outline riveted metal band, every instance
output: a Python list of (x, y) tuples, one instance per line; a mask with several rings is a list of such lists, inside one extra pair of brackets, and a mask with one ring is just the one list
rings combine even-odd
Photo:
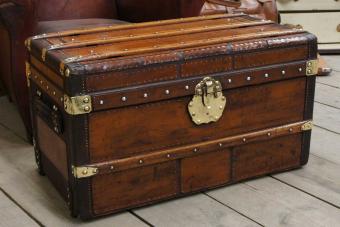
[(78, 115), (90, 113), (92, 110), (92, 103), (91, 96), (86, 95), (70, 97), (66, 95), (64, 95), (64, 106), (65, 112), (71, 115)]
[(306, 65), (306, 75), (309, 76), (317, 75), (318, 73), (318, 60), (311, 60), (307, 62)]

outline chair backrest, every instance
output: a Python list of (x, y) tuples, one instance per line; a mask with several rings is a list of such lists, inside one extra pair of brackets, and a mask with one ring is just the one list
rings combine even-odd
[(131, 22), (139, 22), (148, 21), (186, 17), (195, 16), (199, 15), (201, 9), (205, 1), (203, 0), (116, 0), (117, 10), (119, 19), (124, 20)]
[(117, 18), (117, 15), (114, 0), (35, 0), (35, 16), (37, 21), (44, 21), (73, 19), (96, 18)]

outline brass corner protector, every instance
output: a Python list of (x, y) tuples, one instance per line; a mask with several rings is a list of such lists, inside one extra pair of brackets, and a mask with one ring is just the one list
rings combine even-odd
[(307, 61), (306, 66), (306, 75), (309, 76), (317, 75), (318, 73), (318, 60), (309, 60), (311, 61)]
[(61, 61), (63, 62), (60, 62), (59, 69), (59, 71), (62, 76), (69, 77), (71, 73), (70, 69), (66, 67), (65, 62)]
[(90, 113), (92, 110), (92, 103), (91, 96), (87, 95), (70, 97), (66, 95), (64, 95), (64, 106), (65, 112), (71, 115), (78, 115)]
[(29, 38), (25, 40), (25, 45), (29, 52), (30, 50), (31, 52), (31, 46), (32, 38)]
[(27, 83), (27, 87), (30, 87), (30, 81), (31, 71), (31, 67), (30, 63), (26, 61), (25, 63), (26, 67), (26, 75)]
[(308, 131), (312, 130), (313, 126), (313, 122), (311, 121), (309, 121), (305, 123), (301, 126), (301, 130), (304, 131)]
[(78, 179), (83, 178), (87, 178), (95, 175), (99, 173), (98, 168), (94, 167), (84, 166), (78, 167), (72, 166), (72, 173), (74, 177)]
[(41, 57), (44, 62), (46, 61), (47, 50), (48, 49), (44, 48), (43, 47)]

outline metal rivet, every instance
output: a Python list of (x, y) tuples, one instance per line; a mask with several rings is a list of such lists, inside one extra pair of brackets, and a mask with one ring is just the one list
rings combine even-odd
[(247, 81), (250, 81), (251, 79), (250, 75), (248, 78), (247, 76)]
[(289, 132), (293, 132), (293, 129), (291, 128), (290, 127)]
[(102, 100), (100, 100), (100, 105), (103, 105), (104, 103), (104, 101)]
[(217, 120), (220, 118), (217, 116), (214, 117), (216, 121)]
[(41, 91), (37, 90), (37, 92), (36, 92), (38, 96), (41, 96), (42, 95)]
[(65, 100), (61, 97), (60, 100), (62, 102)]
[(304, 70), (301, 68), (299, 68), (299, 72), (302, 72)]
[(170, 158), (172, 156), (169, 154), (167, 154), (167, 158)]
[(84, 108), (84, 112), (85, 110), (86, 112), (90, 110), (90, 107), (89, 106), (85, 106)]
[(54, 127), (54, 131), (58, 133), (58, 131), (59, 131), (57, 127)]
[(145, 162), (141, 159), (140, 161), (139, 159), (139, 163), (142, 164)]
[(282, 75), (285, 75), (286, 73), (286, 71), (284, 69), (282, 72)]
[(87, 97), (83, 99), (84, 104), (85, 103), (89, 103), (89, 97), (88, 99)]
[(71, 40), (72, 42), (76, 40), (74, 39), (73, 37)]
[(56, 94), (56, 92), (54, 90), (53, 93), (54, 97)]
[(312, 70), (308, 69), (307, 73), (310, 74), (312, 73)]
[(40, 84), (43, 84), (43, 81), (41, 79)]
[(110, 166), (110, 170), (114, 170), (114, 166)]
[(58, 111), (58, 110), (57, 106), (53, 105), (53, 109), (54, 111)]
[(193, 150), (195, 154), (196, 153), (198, 152), (198, 148), (196, 148)]
[(169, 92), (171, 91), (167, 90), (166, 89), (165, 94), (169, 95), (171, 93)]
[(189, 90), (190, 87), (188, 85), (184, 87), (186, 88), (184, 89)]
[(313, 63), (309, 62), (308, 61), (307, 66), (311, 67), (313, 65), (311, 64)]
[(268, 78), (269, 76), (269, 74), (267, 72), (265, 75), (265, 78)]
[(49, 90), (49, 86), (46, 86), (46, 89)]
[(270, 137), (271, 135), (271, 133), (266, 134)]
[(219, 143), (219, 147), (222, 147), (224, 145), (221, 143)]
[(243, 142), (246, 142), (248, 140), (245, 138), (243, 138)]
[(232, 83), (232, 79), (228, 79), (228, 83)]
[(193, 106), (193, 102), (190, 102), (189, 105), (189, 107), (192, 107)]
[(65, 111), (66, 110), (68, 106), (65, 104), (64, 107)]
[(146, 98), (148, 97), (148, 94), (146, 93), (144, 93), (143, 97)]
[(223, 106), (219, 106), (219, 109), (222, 110), (223, 110)]
[(127, 101), (127, 97), (122, 97), (122, 101), (125, 102)]
[(84, 175), (88, 174), (88, 172), (89, 171), (85, 170), (81, 173)]
[(130, 49), (125, 48), (127, 49), (124, 49), (124, 51), (128, 51)]
[(199, 119), (196, 121), (199, 123), (201, 123), (201, 120)]
[(194, 111), (192, 114), (193, 117), (197, 115), (196, 114)]

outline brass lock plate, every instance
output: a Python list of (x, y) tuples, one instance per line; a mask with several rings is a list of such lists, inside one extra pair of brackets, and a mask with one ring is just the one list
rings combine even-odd
[(195, 94), (192, 100), (188, 105), (188, 109), (193, 122), (198, 125), (211, 123), (212, 122), (216, 122), (222, 117), (224, 110), (226, 106), (226, 97), (223, 95), (221, 83), (218, 81), (210, 77), (206, 77), (197, 85), (195, 90)]

